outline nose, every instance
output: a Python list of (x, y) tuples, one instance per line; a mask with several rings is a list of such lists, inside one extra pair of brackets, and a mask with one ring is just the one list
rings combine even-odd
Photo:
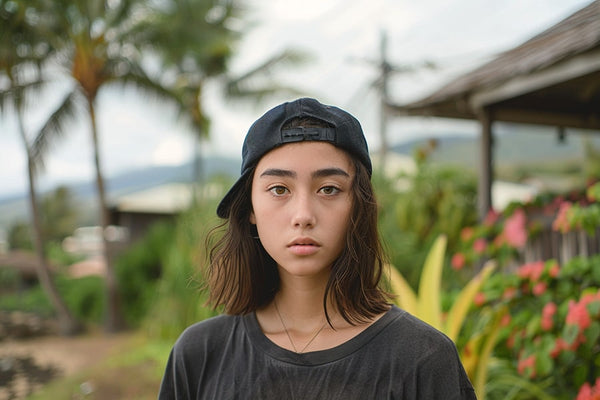
[(316, 223), (315, 205), (311, 199), (309, 195), (304, 194), (300, 195), (300, 194), (296, 196), (296, 201), (292, 204), (294, 205), (292, 217), (291, 221), (293, 226), (297, 228), (308, 228), (313, 227)]

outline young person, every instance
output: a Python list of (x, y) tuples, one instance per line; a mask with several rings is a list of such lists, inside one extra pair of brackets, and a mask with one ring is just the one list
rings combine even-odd
[(475, 399), (474, 391), (461, 364), (454, 344), (443, 334), (390, 303), (390, 295), (380, 287), (384, 261), (377, 229), (377, 208), (370, 180), (372, 169), (367, 146), (360, 124), (352, 115), (336, 107), (324, 105), (313, 99), (303, 98), (273, 108), (256, 121), (248, 131), (242, 150), (242, 175), (218, 205), (217, 214), (224, 219), (225, 233), (211, 252), (207, 276), (210, 303), (223, 308), (226, 314), (200, 322), (186, 329), (173, 347), (162, 382), (159, 399), (267, 399)]

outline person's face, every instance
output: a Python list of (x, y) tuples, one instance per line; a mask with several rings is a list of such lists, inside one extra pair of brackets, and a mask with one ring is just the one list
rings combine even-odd
[(322, 275), (327, 276), (334, 261), (340, 254), (344, 245), (352, 208), (352, 199), (351, 190), (355, 172), (351, 159), (345, 152), (328, 143), (308, 141), (288, 144), (270, 151), (258, 163), (253, 177), (251, 197), (253, 211), (250, 217), (250, 222), (256, 224), (259, 237), (262, 244), (271, 257), (277, 262), (281, 274), (288, 274), (296, 276)]

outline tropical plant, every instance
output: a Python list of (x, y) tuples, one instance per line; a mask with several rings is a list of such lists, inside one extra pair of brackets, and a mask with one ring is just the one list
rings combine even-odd
[[(414, 173), (399, 176), (393, 180), (389, 180), (383, 185), (378, 183), (384, 178), (377, 176), (375, 182), (378, 186), (378, 198), (381, 204), (380, 228), (385, 231), (384, 239), (390, 240), (389, 252), (390, 258), (413, 288), (417, 286), (419, 271), (414, 265), (422, 265), (431, 246), (439, 235), (446, 235), (448, 252), (454, 252), (460, 230), (465, 226), (475, 224), (477, 220), (476, 203), (476, 179), (467, 171), (454, 167), (436, 165), (428, 161), (428, 155), (432, 148), (427, 147), (417, 149), (415, 156), (416, 169)], [(458, 282), (458, 274), (447, 276)], [(400, 189), (398, 182), (403, 183)]]
[[(470, 263), (478, 263), (480, 258), (500, 255), (504, 268), (485, 282), (477, 296), (481, 312), (488, 313), (492, 310), (508, 310), (498, 334), (495, 356), (502, 361), (502, 378), (487, 388), (490, 398), (506, 398), (508, 392), (513, 399), (588, 399), (593, 397), (600, 371), (600, 255), (571, 258), (561, 266), (555, 259), (523, 262), (518, 251), (531, 236), (537, 234), (538, 229), (526, 220), (526, 213), (541, 209), (554, 218), (552, 228), (559, 232), (586, 231), (594, 241), (598, 225), (600, 197), (600, 184), (590, 185), (584, 193), (572, 193), (567, 196), (544, 196), (528, 204), (513, 204), (503, 215), (493, 216), (494, 224), (489, 220), (462, 233), (464, 245), (459, 263), (454, 262), (455, 267)], [(477, 241), (484, 241), (487, 245), (475, 245)], [(492, 368), (494, 375), (499, 370)]]
[[(276, 67), (291, 64), (298, 64), (306, 60), (307, 56), (299, 51), (287, 49), (277, 54), (272, 55), (258, 65), (243, 71), (238, 75), (231, 74), (228, 70), (228, 61), (233, 56), (235, 45), (243, 32), (232, 27), (239, 24), (243, 8), (235, 1), (211, 0), (168, 0), (150, 6), (152, 10), (148, 19), (137, 26), (135, 33), (144, 49), (158, 56), (160, 74), (159, 79), (176, 101), (198, 142), (209, 137), (210, 119), (205, 110), (203, 93), (208, 82), (222, 81), (222, 92), (228, 100), (243, 100), (257, 103), (270, 96), (282, 94), (287, 92), (296, 93), (299, 91), (277, 83), (270, 73)], [(199, 146), (196, 146), (195, 175), (195, 182), (202, 182), (201, 164)], [(269, 78), (261, 80), (265, 75)]]
[(71, 334), (80, 330), (80, 325), (73, 316), (59, 292), (51, 274), (45, 251), (45, 243), (37, 197), (36, 177), (41, 161), (34, 149), (32, 140), (26, 131), (24, 115), (27, 104), (26, 98), (31, 92), (39, 93), (43, 83), (41, 75), (41, 66), (51, 54), (53, 47), (45, 46), (39, 29), (44, 23), (36, 20), (35, 10), (26, 3), (0, 0), (0, 73), (8, 83), (7, 87), (0, 87), (0, 111), (4, 111), (10, 102), (15, 112), (19, 132), (26, 154), (28, 178), (29, 202), (34, 247), (37, 255), (37, 276), (48, 298), (56, 311), (59, 323), (59, 330), (64, 334)]
[(588, 258), (574, 258), (561, 267), (553, 260), (535, 262), (522, 265), (514, 274), (498, 274), (487, 281), (481, 291), (482, 307), (499, 307), (510, 310), (499, 335), (499, 345), (496, 350), (497, 356), (510, 361), (515, 374), (540, 385), (550, 382), (544, 393), (559, 399), (574, 398), (585, 383), (592, 384), (600, 374), (598, 364), (600, 357), (600, 255)]
[[(100, 213), (99, 221), (104, 233), (109, 224), (109, 216), (100, 150), (98, 143), (99, 134), (96, 117), (96, 103), (99, 91), (107, 85), (113, 83), (130, 84), (167, 98), (160, 86), (146, 75), (141, 65), (141, 56), (130, 39), (129, 33), (135, 26), (136, 21), (143, 16), (143, 2), (136, 0), (109, 1), (97, 0), (78, 0), (72, 1), (63, 0), (59, 1), (40, 1), (37, 9), (41, 20), (47, 21), (48, 29), (43, 33), (48, 46), (57, 50), (56, 60), (72, 83), (70, 91), (40, 131), (35, 143), (35, 151), (43, 155), (51, 143), (65, 133), (65, 123), (77, 116), (78, 111), (84, 110), (88, 117), (93, 148), (98, 201)], [(107, 307), (105, 327), (108, 331), (116, 331), (123, 327), (123, 320), (120, 311), (118, 295), (118, 284), (112, 263), (113, 259), (109, 240), (103, 235), (105, 265), (106, 303)]]
[[(493, 263), (486, 264), (481, 271), (470, 280), (454, 298), (452, 304), (447, 312), (442, 311), (441, 289), (442, 272), (447, 241), (445, 236), (441, 235), (436, 240), (430, 250), (422, 269), (418, 292), (416, 294), (408, 283), (394, 267), (390, 266), (390, 283), (393, 293), (397, 295), (396, 303), (400, 307), (443, 332), (456, 343), (468, 313), (471, 308), (482, 285), (489, 277), (496, 267)], [(466, 341), (460, 350), (464, 366), (472, 381), (480, 399), (484, 398), (487, 370), (492, 354), (496, 339), (496, 333), (504, 311), (487, 314), (478, 330)]]

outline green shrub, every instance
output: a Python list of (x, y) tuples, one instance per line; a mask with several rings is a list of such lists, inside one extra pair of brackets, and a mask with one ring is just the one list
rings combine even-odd
[(144, 325), (151, 337), (162, 340), (173, 341), (187, 326), (216, 314), (213, 310), (205, 306), (206, 296), (199, 288), (203, 285), (201, 272), (202, 266), (207, 259), (205, 242), (209, 231), (219, 223), (215, 213), (216, 201), (201, 200), (193, 209), (185, 213), (178, 218), (172, 243), (165, 257), (162, 274), (156, 286), (156, 295), (151, 306), (152, 312), (147, 314)]
[(119, 283), (119, 290), (123, 313), (127, 323), (132, 326), (138, 326), (145, 316), (156, 295), (156, 286), (163, 273), (165, 261), (173, 245), (175, 228), (174, 223), (160, 222), (153, 225), (145, 236), (126, 251), (119, 256), (115, 263), (115, 267)]
[[(477, 219), (476, 194), (476, 181), (474, 176), (463, 169), (431, 165), (421, 161), (414, 175), (397, 177), (396, 182), (374, 175), (374, 185), (380, 207), (379, 224), (380, 233), (391, 263), (395, 265), (413, 288), (417, 287), (421, 268), (429, 250), (438, 236), (443, 235), (448, 238), (448, 250), (450, 254), (454, 253), (460, 231), (463, 227), (476, 223)], [(460, 282), (451, 282), (457, 275), (450, 275), (445, 271), (445, 286), (462, 286), (469, 277)], [(401, 190), (393, 187), (397, 181), (405, 181), (407, 188)]]
[(78, 278), (71, 278), (64, 276), (59, 276), (56, 282), (59, 290), (62, 295), (70, 311), (74, 314), (75, 318), (81, 321), (94, 324), (101, 323), (104, 313), (104, 307), (105, 295), (103, 278), (98, 276), (89, 276)]
[[(104, 293), (104, 288), (102, 278), (95, 276), (91, 276), (79, 278), (71, 278), (61, 275), (57, 275), (55, 281), (58, 289), (68, 307), (78, 320), (90, 323), (96, 323), (100, 322), (103, 315)], [(54, 313), (54, 309), (46, 294), (38, 283), (35, 286), (19, 292), (0, 296), (0, 309), (7, 311), (21, 311), (33, 313), (45, 317), (51, 317)]]

